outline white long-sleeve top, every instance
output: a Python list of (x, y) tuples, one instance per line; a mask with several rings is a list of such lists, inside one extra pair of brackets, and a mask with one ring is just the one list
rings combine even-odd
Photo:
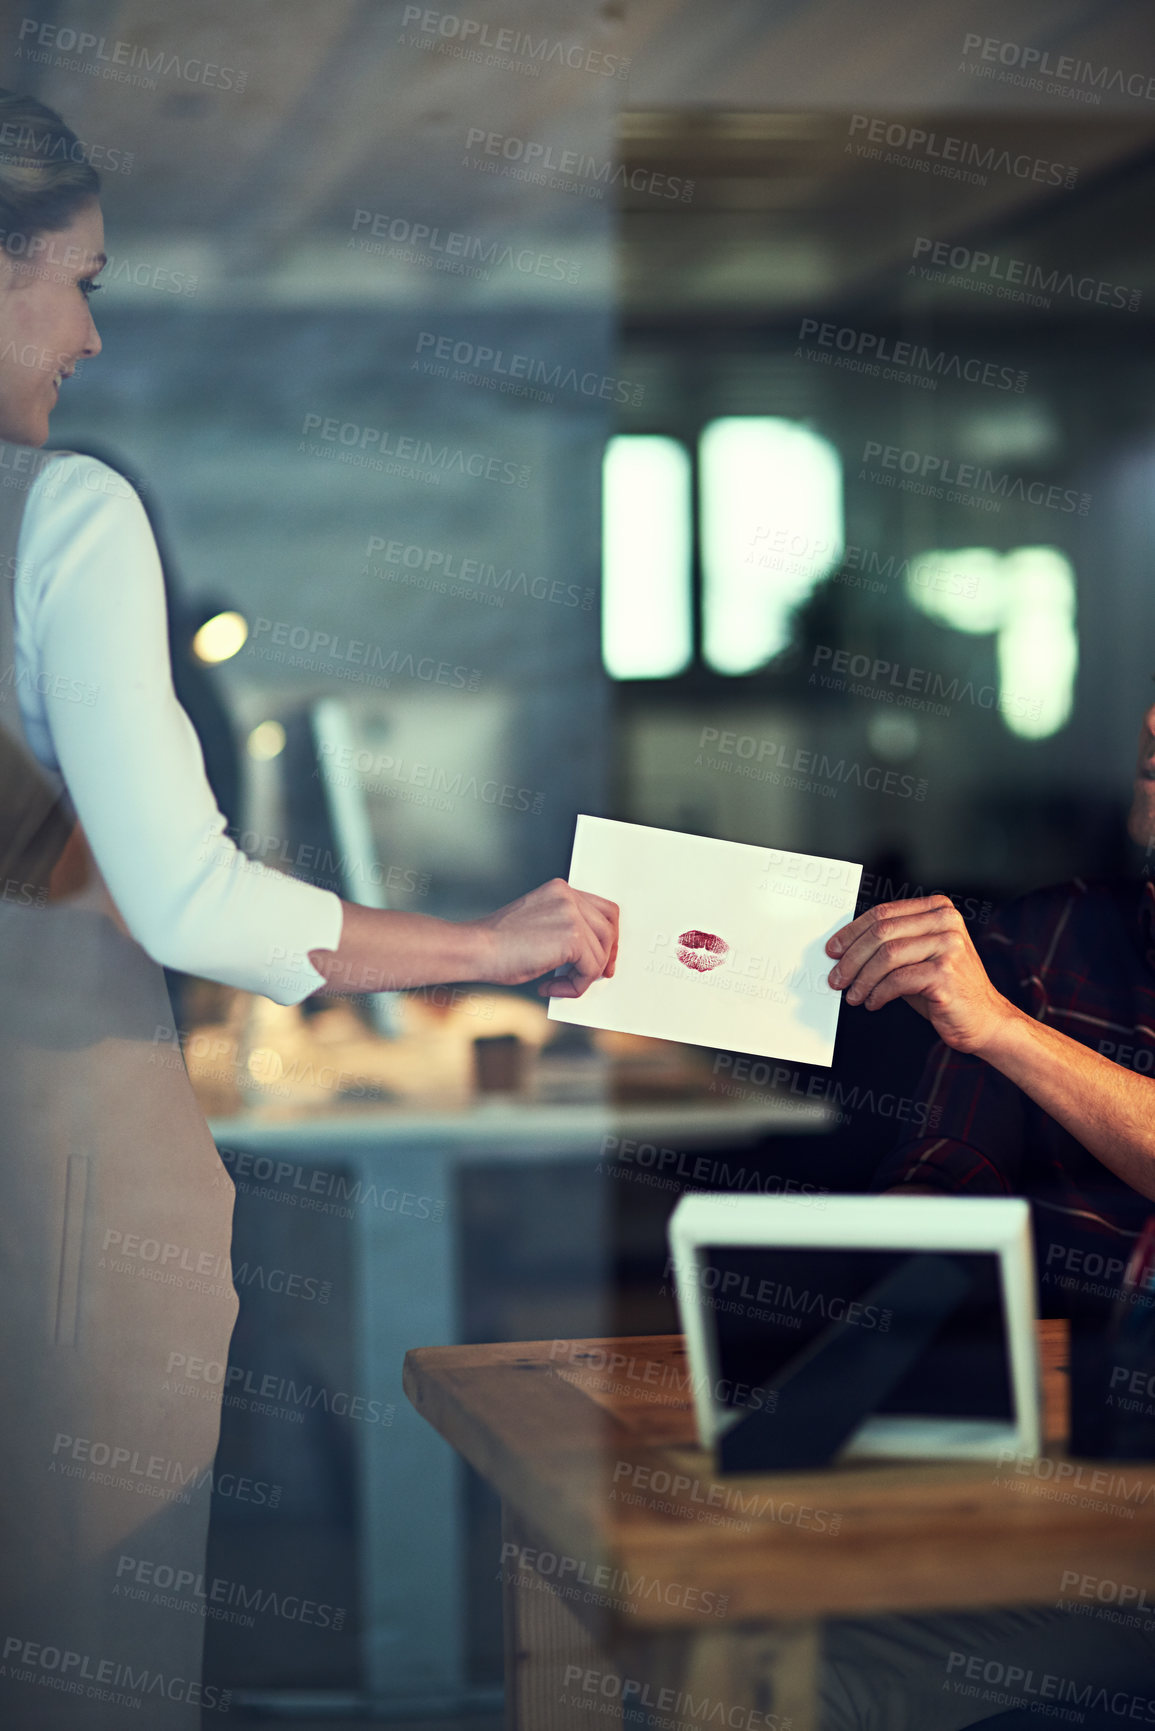
[(62, 776), (110, 894), (131, 933), (156, 962), (295, 1005), (325, 982), (307, 958), (310, 949), (336, 949), (343, 919), (337, 895), (269, 869), (245, 857), (224, 834), (226, 822), (209, 787), (198, 737), (172, 686), (163, 577), (156, 544), (142, 503), (130, 484), (98, 460), (69, 453), (47, 464), (29, 490), (16, 553), (14, 677), (28, 745), (41, 763)]

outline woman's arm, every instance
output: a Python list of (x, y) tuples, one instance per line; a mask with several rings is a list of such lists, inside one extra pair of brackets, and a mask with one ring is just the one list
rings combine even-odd
[(832, 937), (826, 949), (837, 960), (829, 982), (846, 993), (846, 1002), (875, 1010), (901, 996), (931, 1022), (946, 1046), (982, 1058), (1015, 1084), (1119, 1178), (1146, 1197), (1155, 1199), (1155, 1079), (1133, 1073), (1025, 1013), (996, 990), (976, 953), (961, 915), (946, 896), (934, 896), (873, 907)]
[(153, 535), (142, 505), (129, 484), (96, 459), (65, 454), (47, 465), (29, 492), (19, 539), (15, 600), (18, 679), (33, 751), (59, 766), (100, 875), (131, 934), (156, 961), (267, 996), (283, 1004), (296, 1003), (324, 983), (305, 958), (308, 949), (337, 943), (342, 909), (338, 896), (247, 860), (224, 834), (225, 824), (206, 777), (200, 743), (172, 687), (163, 578)]
[[(32, 721), (48, 738), (107, 890), (133, 936), (159, 962), (292, 1004), (319, 989), (348, 993), (463, 980), (521, 983), (558, 967), (569, 971), (542, 987), (543, 995), (578, 995), (613, 962), (617, 908), (555, 880), (484, 919), (457, 924), (423, 915), (367, 909), (248, 859), (231, 843), (207, 780), (199, 741), (172, 688), (163, 579), (151, 529), (141, 503), (127, 482), (95, 459), (66, 455), (49, 464), (30, 492), (20, 539), (16, 611), (22, 675), (44, 703)], [(51, 885), (55, 895), (73, 892), (84, 875), (79, 833)]]
[(552, 969), (565, 969), (566, 973), (539, 986), (542, 996), (578, 996), (601, 974), (613, 975), (616, 950), (618, 908), (612, 903), (555, 879), (490, 915), (475, 921), (456, 923), (421, 914), (383, 911), (343, 902), (343, 923), (337, 950), (310, 950), (308, 958), (334, 992), (384, 991), (420, 985), (465, 981), (522, 984)]

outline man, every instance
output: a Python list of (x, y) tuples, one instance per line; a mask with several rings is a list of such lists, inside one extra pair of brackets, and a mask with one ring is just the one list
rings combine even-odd
[[(886, 1157), (873, 1182), (879, 1189), (1026, 1195), (1033, 1204), (1045, 1309), (1090, 1310), (1112, 1297), (1134, 1239), (1155, 1206), (1155, 884), (1146, 878), (1136, 882), (1088, 883), (1079, 880), (1028, 894), (1006, 908), (982, 943), (981, 959), (956, 908), (943, 896), (877, 905), (832, 937), (826, 949), (837, 960), (829, 978), (850, 1003), (874, 1011), (901, 996), (931, 1022), (941, 1041), (930, 1053), (919, 1094), (937, 1111), (935, 1133), (906, 1138)], [(1143, 717), (1128, 828), (1134, 842), (1155, 847), (1155, 702)]]
[[(895, 1148), (874, 1177), (876, 1188), (940, 1193), (1025, 1194), (1032, 1201), (1044, 1294), (1073, 1313), (1099, 1309), (1113, 1297), (1133, 1239), (1155, 1207), (1155, 891), (1153, 883), (1089, 884), (1077, 880), (1025, 896), (1005, 909), (977, 954), (961, 916), (942, 896), (875, 906), (833, 936), (826, 948), (835, 962), (830, 978), (851, 1003), (873, 1011), (901, 997), (931, 1021), (940, 1039), (928, 1060), (919, 1096), (940, 1109), (934, 1134), (913, 1135)], [(820, 1678), (822, 1731), (959, 1731), (1018, 1701), (1022, 1711), (1006, 1724), (1036, 1723), (1041, 1701), (1030, 1692), (954, 1688), (960, 1672), (996, 1677), (1052, 1674), (1093, 1699), (1111, 1690), (1110, 1709), (1083, 1717), (1083, 1724), (1116, 1723), (1119, 1713), (1155, 1714), (1155, 1619), (1129, 1619), (1136, 1628), (1076, 1615), (1065, 1605), (831, 1623), (826, 1632)], [(1155, 846), (1155, 702), (1144, 714), (1128, 828), (1134, 842)]]

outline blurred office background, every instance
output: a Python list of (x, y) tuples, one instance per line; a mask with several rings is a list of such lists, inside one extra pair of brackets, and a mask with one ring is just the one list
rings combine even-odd
[[(361, 900), (465, 918), (566, 869), (578, 811), (864, 862), (864, 901), (939, 889), (956, 897), (977, 938), (1000, 901), (1064, 876), (1144, 870), (1123, 829), (1139, 716), (1155, 673), (1154, 51), (1146, 7), (945, 5), (579, 0), (421, 8), (396, 0), (48, 1), (7, 15), (5, 83), (58, 107), (103, 171), (109, 266), (94, 307), (105, 350), (65, 385), (52, 442), (99, 453), (140, 486), (165, 556), (176, 676), (233, 833), (248, 852)], [(404, 1403), (398, 1369), (406, 1346), (676, 1327), (662, 1272), (664, 1222), (682, 1186), (606, 1157), (615, 1137), (707, 1155), (708, 1169), (857, 1187), (901, 1126), (887, 1111), (802, 1112), (789, 1088), (731, 1083), (732, 1055), (572, 1034), (560, 1042), (534, 994), (462, 990), (288, 1011), (193, 981), (172, 982), (188, 1061), (239, 1189), (235, 1256), (242, 1306), (228, 1387), (264, 1391), (272, 1413), (226, 1405), (222, 1460), (279, 1489), (277, 1504), (219, 1500), (213, 1568), (257, 1608), (208, 1622), (211, 1673), (254, 1713), (492, 1713), (501, 1669), (496, 1508)], [(915, 1089), (926, 1033), (902, 1006), (869, 1030), (845, 1017), (834, 1072), (847, 1081), (887, 1065), (901, 1097)], [(335, 1410), (334, 1391), (378, 1403), (374, 1420)]]

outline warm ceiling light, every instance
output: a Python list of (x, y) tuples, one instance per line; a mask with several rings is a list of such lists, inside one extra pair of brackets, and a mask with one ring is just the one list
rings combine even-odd
[(235, 656), (243, 646), (249, 634), (249, 627), (243, 615), (235, 611), (224, 611), (213, 616), (202, 625), (193, 638), (192, 647), (194, 655), (204, 664), (218, 664)]
[(267, 720), (255, 726), (248, 736), (246, 747), (249, 755), (259, 761), (267, 761), (279, 755), (284, 749), (286, 741), (285, 729), (278, 721)]

